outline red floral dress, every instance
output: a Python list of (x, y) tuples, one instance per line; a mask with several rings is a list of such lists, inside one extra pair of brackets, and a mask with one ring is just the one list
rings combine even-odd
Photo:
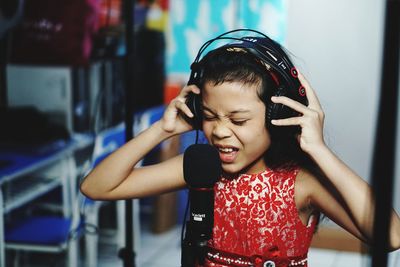
[[(312, 216), (307, 226), (300, 220), (294, 197), (295, 180), (299, 169), (292, 167), (278, 170), (267, 169), (261, 173), (249, 175), (242, 174), (233, 179), (222, 178), (215, 186), (215, 196), (214, 219), (213, 238), (209, 243), (210, 248), (216, 251), (226, 252), (253, 258), (257, 255), (264, 259), (264, 264), (255, 264), (248, 266), (307, 266), (307, 254), (318, 218), (318, 216)], [(287, 259), (299, 257), (303, 259), (301, 263), (265, 265), (266, 258), (274, 258)], [(206, 258), (205, 266), (215, 267), (238, 266), (243, 265), (227, 264), (212, 260), (212, 258)]]

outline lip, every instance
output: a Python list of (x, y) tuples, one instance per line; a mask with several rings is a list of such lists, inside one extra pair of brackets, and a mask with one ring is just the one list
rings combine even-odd
[[(226, 145), (215, 144), (215, 145), (218, 150), (220, 159), (222, 163), (233, 163), (237, 157), (239, 149), (238, 148), (234, 146)], [(232, 149), (232, 151), (230, 152), (225, 152), (220, 150), (222, 149)]]

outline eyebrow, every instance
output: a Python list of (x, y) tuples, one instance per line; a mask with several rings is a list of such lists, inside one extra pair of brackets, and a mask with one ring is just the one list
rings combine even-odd
[[(249, 113), (252, 111), (245, 109), (239, 109), (229, 112), (229, 115), (232, 115), (240, 113)], [(205, 110), (210, 112), (214, 114), (216, 114), (216, 112), (215, 112), (206, 106), (203, 106), (203, 110)]]

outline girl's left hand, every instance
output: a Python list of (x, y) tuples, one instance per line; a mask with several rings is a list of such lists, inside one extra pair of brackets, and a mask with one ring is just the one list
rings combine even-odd
[(272, 102), (285, 105), (302, 114), (301, 116), (275, 120), (270, 121), (272, 124), (278, 126), (293, 126), (297, 125), (301, 127), (301, 132), (298, 137), (299, 143), (302, 149), (309, 154), (310, 154), (321, 146), (325, 146), (323, 135), (324, 113), (317, 97), (314, 91), (307, 80), (299, 72), (299, 80), (306, 90), (306, 94), (309, 104), (306, 106), (294, 100), (284, 96), (276, 97), (275, 96), (271, 98)]

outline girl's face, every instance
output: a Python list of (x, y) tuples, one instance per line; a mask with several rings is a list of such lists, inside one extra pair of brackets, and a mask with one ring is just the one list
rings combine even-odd
[(219, 150), (219, 155), (222, 163), (222, 167), (225, 172), (230, 173), (244, 172), (249, 173), (257, 173), (265, 170), (266, 166), (263, 159), (263, 155), (270, 145), (270, 137), (265, 125), (265, 118), (266, 108), (264, 104), (257, 95), (257, 89), (256, 85), (249, 85), (238, 82), (225, 82), (215, 86), (210, 83), (205, 84), (203, 92), (203, 109), (204, 111), (203, 130), (209, 142)]

